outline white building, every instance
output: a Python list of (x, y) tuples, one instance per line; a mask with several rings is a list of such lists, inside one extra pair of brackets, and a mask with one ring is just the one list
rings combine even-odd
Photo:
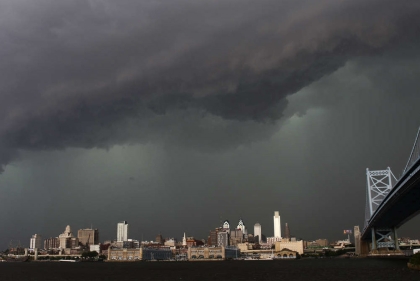
[(43, 240), (42, 242), (42, 237), (40, 235), (36, 234), (34, 234), (30, 240), (30, 247), (28, 248), (32, 249), (36, 249), (34, 248), (40, 249), (42, 248)]
[(273, 219), (274, 219), (274, 237), (277, 238), (281, 238), (281, 225), (280, 216), (278, 211), (275, 211)]
[(100, 244), (96, 244), (98, 245), (89, 245), (89, 249), (91, 252), (95, 251), (99, 254), (101, 253), (100, 248)]
[(246, 227), (245, 226), (242, 219), (240, 219), (238, 224), (237, 229), (241, 229), (243, 234), (243, 235), (247, 235)]
[(182, 242), (182, 246), (187, 246), (186, 235), (184, 231), (184, 234)]
[(128, 225), (127, 221), (122, 221), (117, 224), (117, 242), (127, 241), (128, 239)]
[(74, 238), (73, 233), (72, 235), (71, 229), (69, 225), (67, 225), (64, 232), (63, 233), (59, 235), (60, 244), (60, 248), (64, 249), (69, 248), (71, 248), (71, 239)]
[(166, 239), (164, 243), (165, 246), (175, 247), (177, 243), (177, 240), (174, 238), (168, 238), (170, 239)]
[(266, 244), (270, 245), (270, 247), (276, 243), (277, 242), (283, 241), (282, 240), (282, 238), (278, 237), (267, 237), (266, 240), (267, 240)]
[(230, 230), (230, 225), (228, 220), (225, 220), (222, 226), (223, 230), (224, 229)]
[(260, 244), (261, 240), (261, 225), (258, 223), (257, 222), (254, 226), (254, 237), (258, 236), (258, 241)]

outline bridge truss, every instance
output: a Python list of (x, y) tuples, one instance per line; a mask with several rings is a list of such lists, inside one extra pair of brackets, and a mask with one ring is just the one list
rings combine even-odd
[[(408, 179), (407, 176), (409, 172), (409, 178), (413, 174), (417, 172), (418, 168), (413, 172), (411, 168), (418, 164), (420, 157), (420, 128), (419, 128), (411, 153), (402, 176), (399, 181), (396, 178), (389, 167), (385, 170), (370, 171), (366, 169), (367, 182), (366, 193), (365, 224), (364, 233), (370, 228), (372, 241), (371, 253), (375, 253), (379, 248), (393, 248), (399, 252), (398, 239), (396, 229), (396, 227), (381, 227), (375, 226), (370, 227), (371, 220), (376, 214), (377, 208), (382, 208), (382, 204), (385, 198), (389, 201), (388, 195), (397, 184), (399, 189)], [(405, 180), (401, 183), (400, 181)]]

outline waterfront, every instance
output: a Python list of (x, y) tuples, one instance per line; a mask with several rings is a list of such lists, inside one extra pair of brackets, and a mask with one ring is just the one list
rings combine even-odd
[(264, 280), (268, 281), (275, 280), (385, 280), (420, 280), (420, 271), (409, 270), (406, 265), (408, 259), (356, 259), (313, 259), (270, 261), (255, 261), (251, 262), (239, 261), (205, 262), (171, 262), (99, 263), (69, 263), (47, 262), (12, 263), (0, 263), (0, 280), (4, 281), (9, 280), (169, 280)]

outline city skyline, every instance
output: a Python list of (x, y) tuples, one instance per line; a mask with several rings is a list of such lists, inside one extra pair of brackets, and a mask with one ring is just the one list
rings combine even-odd
[[(130, 241), (135, 240), (142, 242), (155, 242), (158, 236), (162, 239), (174, 239), (182, 244), (186, 236), (185, 231), (181, 237), (172, 234), (164, 235), (160, 234), (150, 239), (142, 239), (145, 237), (128, 237), (128, 221), (121, 221), (117, 223), (116, 238), (106, 238), (102, 240), (99, 240), (99, 229), (90, 227), (90, 228), (79, 229), (77, 232), (77, 236), (73, 236), (71, 230), (71, 226), (67, 225), (66, 229), (63, 234), (55, 236), (53, 235), (49, 238), (45, 238), (39, 234), (35, 234), (30, 238), (29, 249), (34, 249), (33, 244), (38, 243), (44, 245), (44, 240), (57, 239), (60, 247), (64, 243), (60, 241), (60, 238), (64, 233), (66, 238), (76, 238), (81, 247), (92, 245), (102, 244), (105, 241), (112, 241), (113, 243)], [(274, 221), (273, 225), (274, 231), (272, 236), (268, 235), (261, 231), (261, 224), (255, 223), (253, 227), (254, 232), (252, 233), (243, 232), (243, 230), (245, 225), (241, 217), (239, 220), (238, 226), (234, 227), (225, 227), (229, 225), (229, 220), (223, 220), (225, 221), (215, 228), (220, 229), (224, 231), (239, 230), (242, 232), (245, 238), (250, 233), (254, 238), (257, 234), (259, 237), (258, 242), (262, 242), (260, 238), (269, 239), (273, 241), (281, 241), (274, 238), (289, 239), (290, 241), (291, 238), (309, 242), (326, 238), (309, 239), (300, 236), (290, 235), (288, 223), (284, 223), (286, 233), (280, 237), (275, 235), (277, 225), (276, 218), (280, 218), (279, 211), (274, 211)], [(344, 234), (346, 234), (352, 243), (353, 239), (352, 230), (344, 230)], [(200, 240), (207, 240), (211, 235), (207, 237), (196, 237), (189, 235), (187, 236)], [(18, 240), (14, 240), (13, 243), (21, 245), (22, 247), (26, 247), (26, 243), (22, 243)], [(339, 238), (331, 241), (341, 241), (347, 239)], [(257, 240), (252, 242), (257, 244)], [(39, 242), (35, 242), (35, 237), (36, 239)], [(407, 237), (403, 237), (403, 239), (407, 239)], [(90, 240), (92, 242), (85, 243)]]
[[(273, 236), (273, 210), (279, 210), (283, 222), (288, 222), (293, 235), (311, 240), (322, 238), (333, 240), (343, 237), (342, 230), (364, 225), (366, 197), (366, 167), (371, 171), (389, 168), (398, 179), (407, 163), (420, 122), (419, 104), (420, 74), (420, 11), (417, 1), (323, 1), (322, 5), (305, 0), (284, 1), (264, 0), (258, 2), (246, 0), (240, 6), (231, 1), (201, 1), (195, 4), (179, 0), (155, 3), (131, 1), (121, 4), (111, 0), (66, 2), (4, 0), (0, 12), (0, 50), (3, 59), (0, 63), (0, 248), (6, 248), (10, 240), (26, 241), (36, 233), (46, 238), (61, 234), (68, 224), (75, 230), (93, 225), (101, 231), (101, 239), (115, 239), (116, 222), (124, 220), (130, 223), (129, 238), (182, 235), (204, 238), (227, 218), (233, 227), (242, 218), (250, 234), (255, 223), (260, 222), (264, 235)], [(399, 228), (399, 236), (419, 237), (419, 216)]]
[[(129, 237), (128, 233), (129, 225), (127, 221), (121, 221), (117, 223), (116, 238), (107, 238), (99, 241), (99, 229), (90, 227), (91, 228), (83, 228), (78, 230), (77, 235), (66, 235), (66, 237), (77, 237), (82, 246), (90, 245), (94, 245), (104, 241), (111, 241), (120, 242), (127, 241), (130, 239), (139, 239), (139, 237)], [(217, 228), (226, 229), (230, 230), (239, 229), (243, 232), (245, 225), (243, 222), (242, 218), (240, 218), (236, 227), (232, 225), (229, 227), (229, 220), (225, 220), (221, 225), (214, 227)], [(268, 235), (262, 231), (261, 227), (262, 228), (261, 224), (257, 223), (253, 227), (253, 232), (249, 232), (245, 229), (244, 235), (250, 234), (255, 235), (259, 235), (259, 241), (261, 241), (261, 235), (266, 236), (264, 237), (270, 236), (277, 237), (274, 235)], [(66, 229), (64, 233), (71, 233), (71, 225), (67, 225)], [(165, 239), (171, 237), (180, 238), (172, 234), (168, 233), (168, 235), (162, 237)], [(32, 245), (32, 241), (34, 237), (45, 237), (38, 234), (33, 234), (31, 240), (30, 245)], [(154, 241), (155, 236), (151, 239), (147, 239), (143, 240), (143, 236), (139, 241)], [(54, 234), (46, 237), (55, 238), (59, 238), (58, 233), (55, 237)], [(205, 239), (208, 237), (194, 237), (197, 239)], [(186, 233), (184, 232), (180, 239), (180, 242)], [(276, 224), (274, 221), (273, 227), (275, 230)], [(279, 213), (278, 211), (275, 211), (275, 215)], [(190, 238), (195, 236), (189, 235)], [(300, 236), (299, 239), (303, 239)], [(23, 242), (22, 245), (26, 245)], [(284, 224), (287, 226), (287, 223)], [(257, 231), (257, 234), (254, 232)]]

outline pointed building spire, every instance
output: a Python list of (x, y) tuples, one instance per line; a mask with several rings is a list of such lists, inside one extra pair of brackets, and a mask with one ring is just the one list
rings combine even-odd
[(187, 246), (186, 237), (185, 231), (184, 234), (182, 244), (183, 246)]

